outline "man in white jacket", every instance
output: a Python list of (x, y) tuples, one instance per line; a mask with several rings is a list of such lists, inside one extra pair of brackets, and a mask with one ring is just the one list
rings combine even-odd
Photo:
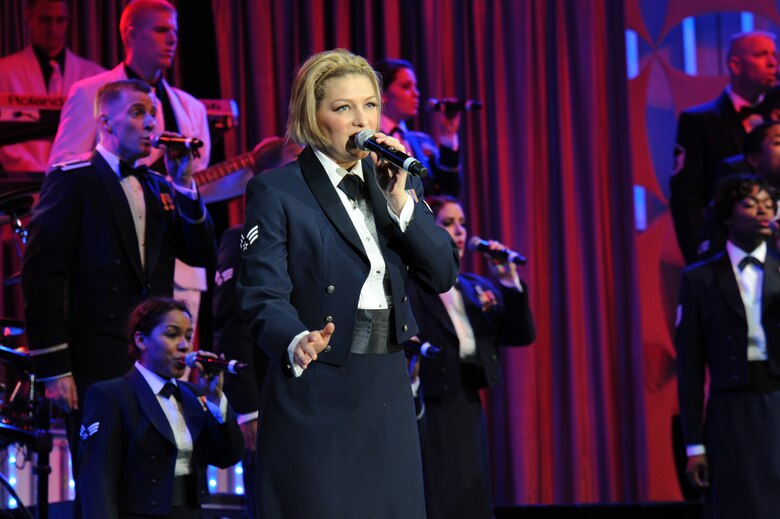
[[(0, 94), (14, 94), (47, 96), (65, 96), (72, 85), (77, 81), (105, 71), (102, 67), (71, 52), (65, 45), (69, 18), (68, 2), (64, 0), (29, 0), (23, 14), (29, 29), (31, 42), (22, 51), (0, 58)], [(24, 172), (45, 172), (52, 139), (38, 139), (0, 147), (0, 165), (7, 173)], [(36, 110), (20, 110), (18, 114), (21, 122), (27, 122), (40, 116)]]

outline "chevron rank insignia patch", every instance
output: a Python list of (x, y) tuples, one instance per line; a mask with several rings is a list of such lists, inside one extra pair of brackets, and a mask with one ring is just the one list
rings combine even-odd
[(216, 286), (220, 287), (226, 282), (233, 278), (234, 272), (234, 268), (229, 268), (224, 271), (220, 272), (218, 270), (215, 274), (215, 282)]
[(88, 426), (81, 425), (79, 434), (82, 440), (87, 440), (91, 436), (95, 435), (98, 431), (100, 423), (96, 422)]
[(260, 230), (259, 225), (255, 224), (246, 234), (241, 234), (239, 243), (242, 255), (247, 256), (253, 244), (259, 236), (259, 232)]

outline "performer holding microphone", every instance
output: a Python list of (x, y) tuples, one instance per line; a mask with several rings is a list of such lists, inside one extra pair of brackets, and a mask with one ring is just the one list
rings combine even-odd
[[(131, 0), (122, 11), (119, 28), (126, 56), (124, 61), (111, 70), (73, 84), (63, 108), (60, 123), (49, 157), (49, 170), (64, 161), (89, 158), (98, 140), (98, 127), (93, 116), (95, 96), (101, 86), (111, 82), (128, 79), (141, 79), (152, 87), (154, 105), (156, 110), (154, 135), (158, 136), (166, 131), (202, 141), (202, 145), (192, 156), (192, 171), (197, 172), (207, 168), (210, 159), (211, 145), (205, 105), (190, 94), (169, 84), (164, 77), (165, 72), (172, 66), (178, 43), (177, 10), (166, 0)], [(197, 325), (201, 293), (207, 290), (207, 271), (185, 262), (177, 256), (174, 293), (177, 299), (186, 300)], [(160, 169), (163, 149), (153, 148), (138, 163)], [(228, 175), (209, 190), (214, 193), (218, 192), (220, 183), (232, 181)], [(204, 202), (209, 203), (209, 198), (204, 195)]]
[(407, 121), (417, 116), (420, 108), (420, 93), (417, 87), (417, 80), (412, 63), (399, 59), (385, 59), (375, 63), (374, 67), (381, 76), (382, 80), (384, 112), (381, 123), (381, 132), (395, 137), (404, 145), (408, 154), (419, 160), (430, 173), (423, 181), (427, 195), (445, 194), (453, 196), (459, 196), (462, 183), (458, 133), (461, 110), (446, 109), (446, 104), (434, 107), (437, 130), (437, 140), (423, 132), (408, 130)]
[[(415, 316), (420, 326), (419, 340), (441, 349), (435, 356), (422, 356), (420, 375), (426, 411), (426, 428), (422, 448), (428, 519), (487, 519), (493, 516), (486, 429), (479, 394), (479, 389), (500, 384), (501, 378), (498, 345), (529, 345), (535, 338), (535, 329), (528, 299), (528, 287), (518, 276), (517, 263), (502, 244), (491, 240), (484, 254), (491, 258), (489, 265), (498, 283), (472, 273), (461, 273), (455, 286), (449, 292), (435, 296), (425, 292), (413, 283), (409, 290)], [(468, 240), (467, 225), (463, 210), (457, 199), (447, 196), (439, 196), (426, 199), (435, 214), (436, 223), (448, 231), (463, 256)]]
[[(411, 277), (432, 293), (446, 292), (455, 280), (459, 262), (456, 248), (445, 231), (437, 227), (423, 197), (422, 181), (355, 147), (354, 135), (367, 128), (378, 132), (381, 113), (381, 95), (376, 73), (363, 58), (341, 49), (315, 54), (300, 66), (293, 81), (287, 137), (306, 146), (294, 163), (254, 177), (247, 186), (246, 225), (240, 242), (244, 260), (238, 284), (244, 319), (256, 344), (263, 348), (269, 359), (260, 409), (257, 450), (258, 507), (260, 517), (310, 518), (361, 517), (425, 518), (419, 443), (410, 385), (401, 344), (418, 331), (407, 298), (406, 286)], [(396, 139), (377, 132), (377, 143), (405, 152), (403, 145)]]
[(223, 374), (220, 370), (204, 369), (209, 359), (219, 361), (213, 353), (200, 352), (194, 366), (200, 370), (199, 386), (177, 380), (185, 371), (185, 359), (192, 346), (193, 324), (189, 311), (183, 302), (165, 298), (153, 298), (143, 302), (134, 309), (129, 320), (129, 355), (136, 363), (125, 376), (93, 384), (87, 393), (81, 430), (80, 471), (78, 482), (84, 519), (107, 519), (132, 516), (197, 519), (202, 517), (201, 506), (208, 498), (206, 475), (207, 464), (226, 468), (238, 462), (243, 452), (243, 438), (235, 416), (222, 392)]
[(67, 414), (68, 437), (76, 472), (81, 404), (88, 387), (94, 382), (124, 375), (132, 365), (126, 354), (125, 319), (133, 305), (150, 296), (171, 296), (175, 255), (195, 265), (208, 266), (216, 261), (213, 225), (192, 181), (191, 155), (182, 149), (166, 149), (166, 164), (173, 186), (163, 175), (133, 164), (150, 153), (156, 111), (148, 85), (138, 80), (124, 80), (105, 85), (97, 92), (96, 111), (101, 141), (89, 160), (63, 164), (45, 177), (39, 204), (34, 208), (29, 228), (29, 238), (22, 264), (22, 286), (29, 344), (38, 380), (45, 382), (47, 398)]

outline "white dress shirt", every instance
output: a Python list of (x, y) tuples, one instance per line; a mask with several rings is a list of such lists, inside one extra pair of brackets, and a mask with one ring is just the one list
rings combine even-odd
[[(348, 172), (320, 150), (315, 149), (315, 154), (322, 165), (351, 220), (363, 244), (370, 261), (370, 269), (369, 274), (361, 290), (358, 303), (358, 309), (387, 309), (387, 299), (383, 283), (386, 267), (383, 255), (378, 243), (374, 239), (364, 216), (357, 203), (353, 202), (342, 190), (337, 187), (346, 174), (356, 174), (366, 183), (362, 169), (362, 161), (357, 161), (354, 167)], [(401, 211), (400, 215), (396, 215), (387, 203), (387, 211), (395, 223), (399, 225), (401, 231), (405, 232), (413, 217), (414, 209), (414, 201), (407, 195), (406, 201)], [(303, 369), (296, 365), (294, 361), (294, 354), (295, 348), (301, 338), (308, 334), (310, 330), (304, 330), (294, 337), (288, 347), (288, 353), (295, 377), (302, 375)]]
[[(763, 264), (766, 260), (767, 250), (766, 242), (762, 242), (756, 249), (749, 253), (742, 250), (731, 242), (727, 240), (726, 247), (726, 252), (729, 258), (739, 289), (745, 312), (748, 329), (747, 345), (747, 353), (748, 361), (764, 361), (768, 360), (766, 335), (761, 322), (762, 290), (764, 273), (762, 269), (749, 262), (741, 271), (738, 264), (747, 256), (753, 256)], [(701, 444), (693, 444), (686, 447), (687, 456), (706, 454), (705, 446)]]

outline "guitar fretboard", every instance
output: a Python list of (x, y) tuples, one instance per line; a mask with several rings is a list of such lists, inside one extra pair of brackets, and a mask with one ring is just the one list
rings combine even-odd
[(202, 186), (218, 180), (234, 172), (247, 168), (253, 168), (256, 162), (256, 157), (254, 152), (249, 152), (212, 166), (204, 170), (195, 173), (193, 177), (197, 186)]

